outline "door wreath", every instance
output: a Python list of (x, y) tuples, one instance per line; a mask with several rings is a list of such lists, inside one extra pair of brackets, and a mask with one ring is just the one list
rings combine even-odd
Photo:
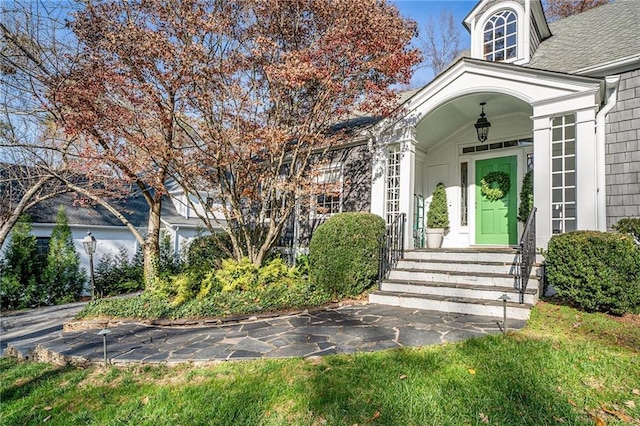
[[(481, 179), (481, 194), (491, 201), (496, 201), (502, 199), (508, 194), (510, 187), (510, 178), (508, 174), (504, 172), (496, 171), (489, 173)], [(492, 187), (493, 182), (497, 184), (497, 187)]]

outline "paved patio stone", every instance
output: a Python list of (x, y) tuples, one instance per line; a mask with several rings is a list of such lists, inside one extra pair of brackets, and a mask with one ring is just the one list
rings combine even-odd
[[(109, 362), (116, 364), (147, 363), (212, 362), (261, 358), (322, 356), (332, 354), (376, 351), (406, 346), (424, 346), (500, 333), (500, 318), (458, 314), (449, 314), (388, 306), (365, 304), (329, 309), (312, 313), (306, 312), (234, 323), (168, 327), (131, 323), (110, 327), (111, 332), (107, 337)], [(55, 331), (38, 338), (21, 340), (10, 346), (27, 356), (34, 347), (50, 352), (98, 363), (102, 362), (103, 352), (102, 339), (97, 330), (65, 332)], [(511, 329), (524, 327), (525, 321), (512, 321), (507, 325)]]

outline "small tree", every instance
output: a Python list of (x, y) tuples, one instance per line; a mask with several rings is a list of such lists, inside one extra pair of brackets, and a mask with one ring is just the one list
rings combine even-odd
[(443, 183), (439, 183), (434, 190), (427, 214), (427, 228), (436, 229), (446, 229), (449, 227), (448, 208), (447, 202), (446, 189)]
[(42, 295), (41, 303), (47, 305), (64, 303), (77, 300), (81, 294), (86, 278), (86, 271), (80, 268), (80, 258), (74, 246), (71, 232), (64, 208), (60, 206), (56, 219), (56, 224), (53, 229), (47, 257), (47, 264), (43, 274), (43, 286), (45, 290)]
[(10, 241), (5, 254), (1, 269), (1, 284), (0, 289), (1, 305), (4, 309), (32, 307), (37, 305), (39, 299), (37, 286), (42, 268), (41, 258), (38, 254), (36, 239), (31, 233), (32, 227), (29, 215), (23, 215), (13, 228)]
[(518, 220), (522, 222), (526, 222), (533, 208), (533, 170), (529, 170), (524, 176), (521, 190), (520, 195), (520, 203), (518, 211)]

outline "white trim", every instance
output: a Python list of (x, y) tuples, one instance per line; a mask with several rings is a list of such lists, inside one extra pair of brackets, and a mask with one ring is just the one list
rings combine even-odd
[(474, 30), (471, 34), (471, 57), (479, 59), (484, 59), (483, 47), (484, 41), (484, 29), (488, 20), (501, 10), (510, 10), (514, 12), (516, 16), (517, 46), (516, 58), (503, 60), (499, 62), (506, 63), (522, 63), (526, 62), (526, 58), (524, 50), (525, 44), (525, 33), (529, 34), (525, 29), (525, 11), (521, 5), (514, 1), (511, 0), (507, 1), (499, 2), (486, 10), (480, 18), (475, 22)]
[(570, 72), (573, 74), (586, 74), (601, 73), (605, 74), (610, 73), (620, 73), (637, 68), (640, 63), (640, 54), (636, 54), (628, 57), (620, 58), (615, 60), (586, 67), (576, 70)]

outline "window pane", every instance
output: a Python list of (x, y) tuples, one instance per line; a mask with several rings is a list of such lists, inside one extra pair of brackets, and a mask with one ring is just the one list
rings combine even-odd
[(552, 125), (555, 127), (555, 126), (559, 126), (563, 124), (563, 117), (557, 117), (553, 119)]
[(495, 53), (495, 59), (496, 61), (500, 61), (504, 60), (504, 51), (501, 50)]
[(575, 117), (572, 113), (571, 115), (568, 115), (564, 116), (565, 120), (565, 125), (572, 124), (576, 123), (575, 122)]
[(574, 140), (570, 140), (570, 141), (565, 142), (565, 155), (575, 155), (575, 142)]
[(560, 126), (560, 128), (554, 128), (552, 132), (552, 141), (561, 141), (563, 138), (563, 130)]
[(565, 202), (575, 202), (575, 188), (566, 188), (565, 191)]
[(553, 220), (552, 222), (552, 226), (553, 232), (554, 234), (561, 233), (562, 233), (562, 221), (560, 220)]
[[(552, 218), (556, 219), (561, 218), (562, 218), (562, 211), (560, 208), (554, 208), (552, 211)], [(557, 206), (559, 207), (559, 205)]]
[(565, 128), (565, 139), (575, 139), (575, 125), (570, 125)]
[(561, 202), (563, 201), (562, 194), (562, 189), (553, 189), (552, 194), (553, 194), (552, 198), (552, 202)]
[(570, 171), (575, 170), (575, 157), (573, 156), (569, 157), (566, 157), (565, 160), (565, 169), (566, 171)]
[(565, 174), (565, 182), (566, 186), (575, 186), (575, 172), (570, 172)]
[(562, 159), (560, 158), (556, 159), (553, 159), (552, 162), (552, 171), (554, 172), (558, 172), (562, 171)]
[(575, 204), (567, 204), (565, 207), (565, 218), (574, 219), (575, 219), (576, 215), (576, 211)]
[(508, 24), (507, 29), (507, 33), (508, 35), (515, 34), (516, 32), (516, 23), (514, 22), (512, 22)]
[(576, 230), (576, 221), (574, 220), (566, 220), (565, 223), (565, 232), (571, 232)]
[(562, 181), (562, 174), (560, 173), (554, 173), (552, 177), (552, 187), (561, 187), (563, 182)]
[(515, 47), (510, 47), (512, 48), (507, 49), (507, 58), (510, 59), (516, 57), (516, 52), (517, 52)]
[(507, 38), (507, 46), (510, 47), (515, 46), (516, 44), (516, 36), (514, 35), (512, 35)]

